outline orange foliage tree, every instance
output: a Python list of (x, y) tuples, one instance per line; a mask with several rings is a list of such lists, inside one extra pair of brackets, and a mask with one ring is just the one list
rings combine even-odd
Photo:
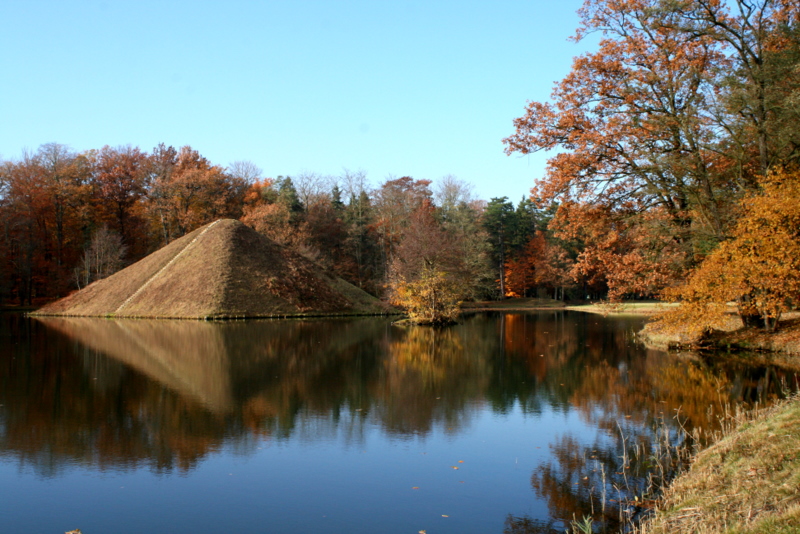
[(238, 218), (241, 214), (243, 198), (247, 185), (243, 177), (227, 174), (221, 166), (214, 165), (189, 146), (184, 146), (178, 152), (174, 148), (161, 145), (155, 149), (151, 157), (152, 181), (149, 200), (154, 224), (162, 230), (164, 240), (168, 242), (189, 232), (202, 225), (222, 217)]
[(515, 297), (523, 297), (530, 296), (529, 292), (537, 288), (552, 290), (554, 299), (563, 298), (563, 290), (574, 285), (574, 279), (572, 275), (573, 262), (564, 248), (555, 241), (548, 241), (545, 232), (537, 230), (521, 252), (506, 262), (505, 278), (506, 282), (506, 296)]
[(659, 326), (671, 329), (690, 329), (697, 332), (720, 326), (724, 319), (729, 302), (734, 302), (745, 325), (760, 327), (774, 332), (781, 316), (800, 296), (800, 172), (776, 172), (761, 181), (761, 191), (744, 197), (741, 203), (741, 216), (732, 233), (732, 238), (724, 242), (695, 269), (685, 284), (666, 293), (668, 297), (681, 303), (679, 308), (668, 313), (660, 319)]
[(135, 231), (142, 221), (137, 217), (135, 209), (146, 193), (147, 183), (147, 154), (140, 151), (138, 147), (127, 146), (115, 148), (105, 146), (96, 154), (94, 164), (94, 184), (98, 191), (98, 209), (108, 212), (108, 221), (126, 243), (139, 244), (144, 240), (141, 232)]

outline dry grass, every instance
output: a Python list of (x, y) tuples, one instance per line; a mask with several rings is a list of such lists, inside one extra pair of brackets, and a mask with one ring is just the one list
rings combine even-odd
[(518, 311), (548, 309), (561, 309), (566, 306), (562, 301), (551, 299), (527, 298), (511, 298), (497, 301), (463, 302), (460, 308), (465, 311)]
[(601, 302), (583, 305), (573, 306), (568, 306), (567, 309), (607, 315), (611, 314), (630, 315), (651, 315), (661, 313), (677, 305), (673, 303), (655, 302), (650, 301), (644, 302), (628, 301), (630, 302)]
[(645, 521), (636, 531), (641, 534), (682, 533), (713, 534), (800, 533), (800, 397), (796, 397), (770, 408), (734, 418), (735, 428), (728, 428), (720, 440), (698, 454), (689, 471), (675, 480), (664, 495), (655, 515)]

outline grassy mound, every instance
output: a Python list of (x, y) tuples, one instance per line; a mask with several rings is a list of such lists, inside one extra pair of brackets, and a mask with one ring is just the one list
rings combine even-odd
[(227, 219), (208, 224), (175, 241), (125, 269), (38, 310), (35, 315), (97, 316), (205, 319), (210, 318), (227, 318), (386, 313), (388, 309), (379, 300), (323, 270), (308, 260), (275, 243), (238, 221)]
[(800, 533), (800, 397), (796, 397), (746, 420), (715, 444), (699, 454), (689, 471), (674, 481), (665, 495), (658, 512), (637, 529), (641, 534), (680, 533), (713, 534)]

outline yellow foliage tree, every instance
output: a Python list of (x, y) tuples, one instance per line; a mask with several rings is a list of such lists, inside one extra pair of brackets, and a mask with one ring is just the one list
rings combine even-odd
[(396, 254), (390, 264), (388, 276), (388, 286), (391, 303), (405, 309), (411, 321), (418, 324), (451, 324), (458, 315), (460, 302), (470, 291), (469, 283), (471, 276), (465, 266), (459, 243), (436, 221), (432, 204), (424, 203), (412, 216), (408, 227), (396, 248)]
[(392, 277), (390, 285), (392, 292), (391, 297), (392, 303), (405, 309), (411, 321), (418, 324), (448, 324), (454, 322), (460, 312), (461, 298), (464, 292), (463, 284), (449, 273), (432, 266), (425, 266), (414, 280), (406, 280), (402, 275), (396, 274)]
[(742, 215), (735, 227), (729, 240), (723, 242), (690, 276), (685, 285), (666, 292), (668, 299), (681, 302), (680, 307), (662, 316), (656, 325), (672, 330), (681, 329), (700, 332), (717, 327), (723, 322), (729, 301), (735, 303), (745, 326), (775, 330), (782, 313), (788, 309), (800, 294), (800, 172), (776, 172), (761, 180), (759, 191), (744, 197), (740, 203)]

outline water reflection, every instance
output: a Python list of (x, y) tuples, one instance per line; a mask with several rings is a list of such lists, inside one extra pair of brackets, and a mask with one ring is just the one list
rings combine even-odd
[[(488, 410), (500, 416), (517, 410), (534, 419), (545, 413), (580, 414), (582, 428), (562, 427), (549, 440), (549, 457), (531, 472), (531, 494), (547, 504), (548, 517), (530, 517), (510, 509), (505, 532), (558, 532), (574, 517), (590, 516), (609, 526), (620, 516), (614, 502), (626, 497), (614, 488), (637, 490), (647, 484), (648, 459), (656, 452), (652, 430), (660, 421), (675, 441), (676, 412), (686, 428), (713, 428), (722, 405), (734, 401), (763, 402), (781, 395), (781, 384), (794, 380), (793, 375), (773, 368), (724, 365), (644, 349), (632, 340), (640, 319), (606, 319), (592, 315), (553, 312), (533, 314), (482, 314), (468, 317), (463, 324), (450, 329), (398, 328), (381, 318), (226, 323), (52, 318), (36, 320), (0, 318), (0, 454), (52, 477), (74, 463), (100, 470), (148, 467), (159, 473), (192, 471), (203, 459), (227, 447), (247, 452), (262, 442), (319, 441), (336, 435), (359, 447), (375, 428), (388, 441), (442, 433), (455, 439), (470, 428), (478, 414)], [(502, 479), (492, 491), (502, 491)]]

